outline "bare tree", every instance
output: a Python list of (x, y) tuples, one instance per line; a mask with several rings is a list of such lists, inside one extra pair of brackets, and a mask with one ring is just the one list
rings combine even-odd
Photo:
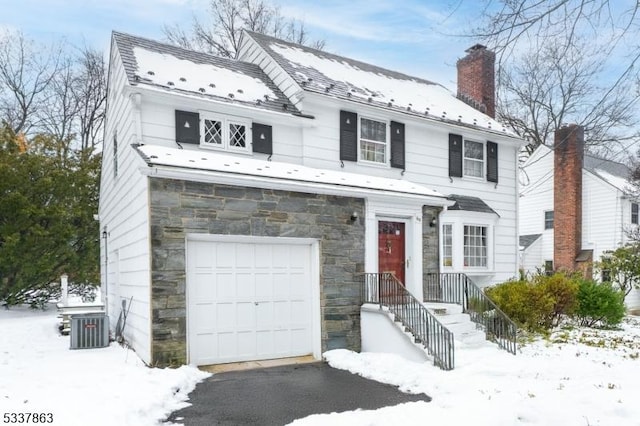
[(630, 85), (632, 81), (610, 87), (599, 85), (604, 79), (603, 73), (606, 57), (591, 49), (588, 44), (574, 39), (569, 46), (548, 42), (530, 50), (502, 66), (499, 74), (498, 117), (519, 135), (529, 141), (527, 148), (530, 154), (539, 144), (552, 144), (554, 131), (568, 122), (574, 122), (584, 127), (588, 144), (606, 158), (619, 145), (638, 137), (633, 112), (638, 100)]
[(44, 96), (59, 68), (61, 52), (59, 46), (55, 46), (44, 48), (38, 48), (20, 32), (6, 32), (0, 35), (0, 86), (2, 90), (2, 97), (0, 97), (0, 117), (7, 122), (15, 133), (28, 132), (37, 122), (37, 113), (45, 100)]
[(224, 57), (235, 58), (237, 54), (242, 30), (245, 29), (273, 36), (301, 44), (308, 44), (312, 47), (319, 49), (324, 48), (325, 42), (321, 40), (310, 41), (308, 34), (303, 22), (292, 19), (287, 20), (282, 14), (280, 8), (266, 0), (210, 0), (209, 7), (210, 22), (206, 22), (194, 16), (191, 29), (187, 30), (177, 24), (164, 26), (163, 31), (168, 41), (183, 47), (214, 54)]
[(105, 117), (106, 93), (106, 64), (102, 52), (86, 47), (80, 53), (78, 74), (74, 86), (74, 93), (78, 109), (77, 116), (78, 135), (81, 151), (85, 153), (92, 153), (97, 145), (101, 142), (102, 131)]
[(634, 127), (636, 118), (638, 75), (635, 65), (640, 58), (640, 45), (637, 38), (639, 2), (623, 3), (609, 0), (484, 0), (483, 23), (465, 35), (481, 39), (498, 52), (498, 90), (499, 116), (519, 134), (530, 139), (532, 147), (547, 141), (549, 137), (562, 123), (575, 122), (583, 125), (592, 151), (597, 150), (600, 155), (620, 157), (631, 141), (639, 139)]

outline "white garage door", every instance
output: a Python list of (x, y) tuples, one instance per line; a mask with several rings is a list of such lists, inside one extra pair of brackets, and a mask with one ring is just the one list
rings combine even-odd
[(311, 244), (279, 244), (270, 239), (260, 239), (259, 243), (187, 240), (187, 256), (188, 342), (190, 363), (200, 365), (307, 355), (312, 353), (311, 260)]

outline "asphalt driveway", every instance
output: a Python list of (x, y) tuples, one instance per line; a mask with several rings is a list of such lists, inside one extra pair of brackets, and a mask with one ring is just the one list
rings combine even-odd
[(416, 395), (401, 393), (396, 387), (369, 380), (342, 370), (335, 369), (324, 363), (310, 363), (232, 372), (219, 373), (200, 383), (190, 395), (191, 406), (171, 414), (167, 420), (189, 426), (230, 425), (283, 425), (312, 414), (348, 411), (358, 409), (375, 409), (412, 401), (431, 401), (430, 397), (424, 394)]

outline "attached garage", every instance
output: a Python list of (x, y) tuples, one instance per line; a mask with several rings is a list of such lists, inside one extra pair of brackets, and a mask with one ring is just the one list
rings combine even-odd
[(318, 266), (319, 258), (317, 240), (299, 238), (247, 237), (191, 234), (187, 238), (186, 259), (187, 331), (188, 358), (190, 364), (201, 365), (311, 355), (319, 356), (320, 348), (319, 280)]

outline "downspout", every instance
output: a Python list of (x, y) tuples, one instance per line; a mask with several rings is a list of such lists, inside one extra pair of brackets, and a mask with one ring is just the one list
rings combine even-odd
[(105, 273), (104, 279), (105, 287), (105, 298), (104, 302), (106, 315), (108, 316), (109, 311), (108, 280), (108, 237), (107, 226), (105, 225), (102, 233), (102, 237), (104, 241), (105, 261), (104, 269)]

